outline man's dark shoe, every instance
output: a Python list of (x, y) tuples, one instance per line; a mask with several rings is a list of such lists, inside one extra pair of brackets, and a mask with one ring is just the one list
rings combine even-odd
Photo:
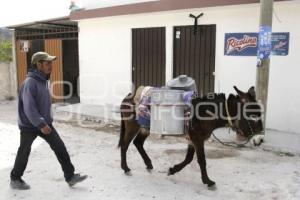
[(24, 181), (21, 179), (17, 179), (15, 180), (11, 180), (10, 185), (10, 186), (12, 189), (21, 190), (28, 190), (30, 189), (30, 185), (29, 185)]
[(67, 182), (69, 185), (71, 187), (80, 182), (84, 181), (88, 176), (86, 175), (74, 174)]

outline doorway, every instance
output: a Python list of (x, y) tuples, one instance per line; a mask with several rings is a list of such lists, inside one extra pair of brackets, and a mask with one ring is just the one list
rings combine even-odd
[(173, 63), (173, 77), (183, 74), (187, 75), (191, 77), (195, 80), (197, 86), (198, 94), (202, 96), (214, 92), (214, 76), (215, 66), (216, 32), (216, 25), (198, 25), (196, 34), (194, 34), (194, 26), (178, 26), (174, 27), (174, 34)]

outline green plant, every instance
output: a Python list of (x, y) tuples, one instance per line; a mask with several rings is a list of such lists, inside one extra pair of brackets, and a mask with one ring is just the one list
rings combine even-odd
[(0, 39), (0, 62), (11, 62), (12, 60), (12, 43), (9, 41), (4, 41), (6, 40), (2, 41)]

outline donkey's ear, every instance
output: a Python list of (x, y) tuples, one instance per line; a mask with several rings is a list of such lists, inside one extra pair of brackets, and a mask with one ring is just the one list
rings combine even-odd
[(239, 96), (246, 96), (246, 94), (240, 90), (235, 86), (233, 86), (233, 87)]
[(235, 86), (233, 86), (233, 87), (237, 93), (240, 98), (240, 99), (242, 102), (246, 102), (247, 94), (241, 91)]
[(250, 87), (248, 91), (251, 90), (255, 90), (255, 87), (253, 86), (251, 87)]
[(253, 86), (249, 88), (248, 93), (253, 99), (256, 99), (256, 94), (254, 86)]

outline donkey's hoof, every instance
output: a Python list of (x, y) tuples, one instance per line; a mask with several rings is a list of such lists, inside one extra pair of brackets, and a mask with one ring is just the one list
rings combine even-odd
[(202, 179), (203, 184), (205, 184), (209, 187), (211, 187), (215, 185), (216, 183), (213, 181), (209, 179)]
[(125, 171), (124, 169), (124, 174), (128, 176), (132, 176), (132, 173), (130, 169), (126, 169)]
[(211, 186), (207, 186), (208, 190), (214, 191), (218, 189), (217, 188), (216, 184), (215, 184)]
[(151, 173), (153, 170), (153, 166), (150, 166), (146, 167), (146, 170)]
[(213, 191), (217, 189), (215, 182), (212, 183), (214, 184), (207, 184), (207, 186), (208, 190), (212, 190)]
[(126, 173), (125, 171), (125, 175), (130, 176), (132, 176), (132, 172), (131, 171), (127, 171)]
[(173, 168), (169, 168), (168, 173), (167, 175), (170, 176), (175, 174), (173, 170)]
[(216, 186), (216, 183), (213, 181), (209, 181), (205, 184), (207, 184), (208, 188), (212, 188)]
[(153, 168), (153, 166), (151, 162), (150, 163), (146, 163), (146, 168), (152, 170)]

